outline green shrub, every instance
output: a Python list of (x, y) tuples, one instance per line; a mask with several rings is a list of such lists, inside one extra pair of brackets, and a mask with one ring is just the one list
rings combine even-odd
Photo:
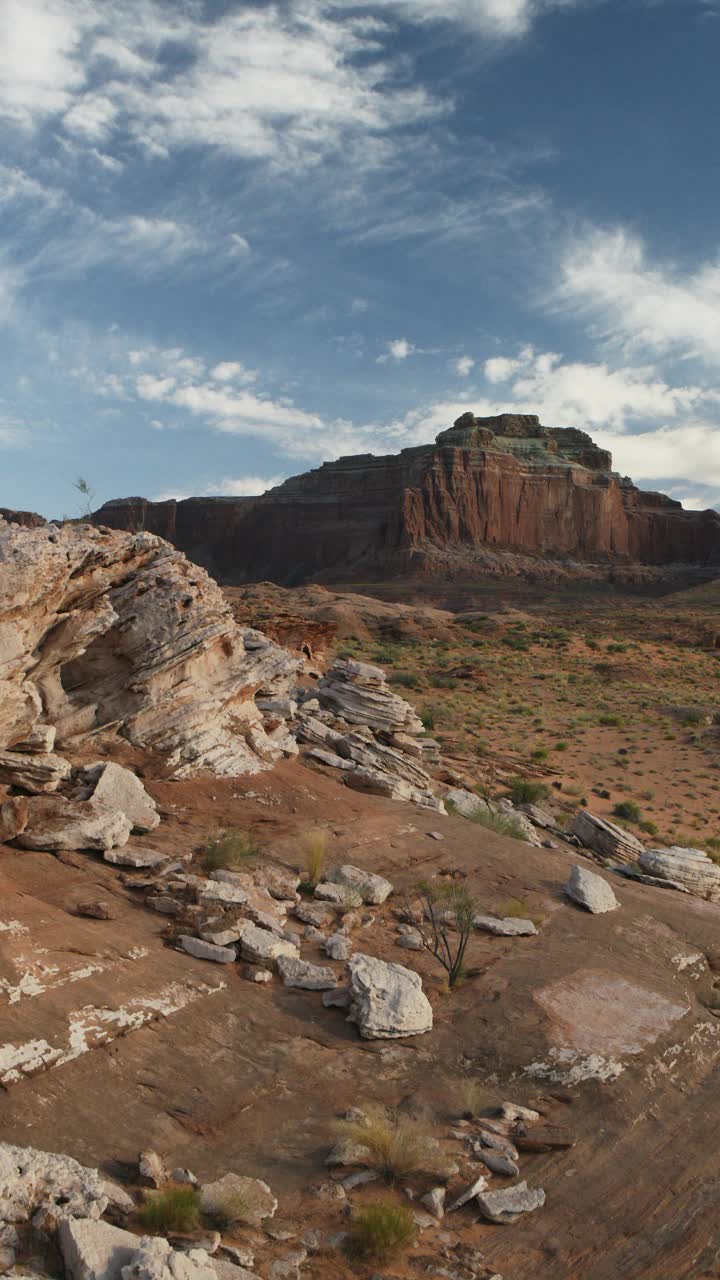
[(200, 1221), (200, 1195), (194, 1187), (177, 1186), (168, 1188), (148, 1196), (138, 1215), (141, 1224), (150, 1231), (165, 1234), (169, 1232), (192, 1232), (198, 1228)]
[(418, 674), (411, 672), (397, 672), (390, 675), (390, 684), (413, 689), (417, 688), (421, 685), (421, 680)]
[(639, 823), (641, 819), (641, 811), (638, 805), (632, 801), (624, 801), (615, 805), (613, 812), (614, 816), (627, 821), (635, 823)]
[(510, 782), (510, 798), (515, 805), (536, 803), (548, 795), (548, 789), (545, 784), (517, 777)]
[(562, 741), (562, 740), (555, 743), (554, 750), (558, 752), (563, 752), (567, 750), (569, 745), (567, 741)]
[(658, 834), (658, 826), (653, 821), (647, 820), (639, 822), (640, 829), (651, 836), (655, 838)]
[(538, 761), (544, 761), (548, 756), (548, 749), (544, 747), (540, 747), (533, 750), (531, 754), (531, 759)]
[(228, 830), (217, 835), (207, 846), (203, 856), (203, 864), (206, 872), (240, 868), (253, 862), (261, 852), (260, 847), (251, 835), (235, 830)]
[(421, 713), (420, 718), (424, 728), (427, 730), (433, 730), (435, 727), (435, 710), (431, 707), (426, 707)]
[(370, 1204), (358, 1213), (353, 1223), (349, 1243), (349, 1251), (354, 1257), (382, 1261), (410, 1246), (415, 1240), (416, 1228), (411, 1210), (407, 1207), (388, 1200)]
[(622, 727), (622, 721), (620, 717), (612, 714), (601, 715), (598, 722), (600, 726), (607, 727)]
[(469, 820), (497, 834), (507, 836), (528, 843), (528, 837), (521, 824), (514, 815), (495, 812), (485, 809), (480, 809), (471, 815)]

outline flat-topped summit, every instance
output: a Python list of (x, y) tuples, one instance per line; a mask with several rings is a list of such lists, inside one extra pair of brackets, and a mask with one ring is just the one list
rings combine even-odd
[(481, 418), (467, 411), (430, 444), (406, 448), (394, 456), (359, 455), (340, 458), (288, 480), (260, 497), (200, 498), (153, 503), (137, 498), (109, 502), (92, 517), (98, 523), (123, 528), (144, 528), (163, 536), (226, 582), (270, 580), (292, 585), (311, 580), (416, 574), (470, 576), (491, 572), (549, 572), (559, 564), (570, 564), (573, 574), (590, 565), (701, 566), (720, 564), (720, 514), (685, 511), (680, 504), (661, 494), (642, 491), (612, 470), (612, 456), (581, 429), (546, 427), (537, 415), (506, 413)]

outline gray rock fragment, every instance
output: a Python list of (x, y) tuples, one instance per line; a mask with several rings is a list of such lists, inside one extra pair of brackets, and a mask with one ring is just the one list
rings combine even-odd
[(602, 877), (577, 864), (572, 869), (568, 880), (564, 888), (567, 895), (578, 904), (594, 914), (606, 913), (616, 909), (619, 905), (611, 887)]
[(484, 1191), (477, 1196), (477, 1202), (483, 1216), (492, 1222), (504, 1225), (513, 1225), (525, 1213), (534, 1211), (545, 1204), (545, 1192), (541, 1189), (529, 1189), (525, 1180), (511, 1188), (494, 1191)]

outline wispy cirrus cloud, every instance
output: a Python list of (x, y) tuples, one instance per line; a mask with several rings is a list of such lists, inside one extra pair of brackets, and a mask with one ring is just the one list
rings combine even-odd
[(310, 164), (357, 139), (387, 136), (392, 131), (445, 113), (448, 104), (416, 84), (404, 83), (395, 66), (383, 58), (375, 24), (347, 15), (338, 22), (322, 4), (306, 0), (263, 7), (241, 6), (204, 20), (190, 0), (171, 6), (155, 0), (134, 0), (121, 6), (109, 6), (98, 0), (8, 0), (11, 38), (0, 54), (0, 115), (27, 127), (54, 117), (69, 136), (104, 146), (118, 127), (141, 149), (160, 156), (188, 147), (203, 147), (294, 167)]
[[(391, 10), (407, 20), (416, 24), (431, 22), (454, 23), (472, 31), (502, 40), (515, 39), (527, 34), (534, 22), (553, 10), (578, 7), (589, 0), (374, 0), (373, 8)], [(358, 0), (333, 0), (335, 7), (356, 8)]]
[(560, 263), (560, 280), (554, 296), (557, 304), (576, 310), (598, 326), (599, 336), (659, 355), (669, 354), (697, 359), (713, 365), (720, 363), (720, 255), (690, 270), (667, 262), (653, 262), (641, 238), (623, 227), (608, 230), (592, 228), (569, 244)]

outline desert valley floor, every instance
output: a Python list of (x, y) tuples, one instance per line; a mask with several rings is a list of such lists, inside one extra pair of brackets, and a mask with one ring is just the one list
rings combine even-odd
[[(43, 848), (31, 825), (2, 848), (0, 1115), (3, 1142), (72, 1156), (133, 1196), (108, 1219), (141, 1235), (141, 1208), (153, 1184), (138, 1171), (138, 1152), (157, 1152), (165, 1170), (190, 1169), (202, 1185), (232, 1173), (267, 1183), (279, 1205), (271, 1219), (226, 1227), (217, 1258), (264, 1279), (359, 1276), (590, 1280), (706, 1280), (720, 1273), (714, 1225), (720, 1203), (715, 1151), (720, 1063), (720, 938), (716, 894), (620, 874), (571, 833), (579, 810), (604, 818), (635, 847), (689, 846), (706, 851), (711, 871), (720, 845), (720, 758), (716, 589), (712, 584), (653, 596), (599, 590), (588, 595), (489, 587), (482, 597), (453, 599), (429, 591), (395, 604), (388, 587), (372, 595), (310, 587), (287, 590), (264, 584), (226, 591), (247, 647), (261, 630), (291, 653), (308, 700), (335, 664), (374, 663), (388, 675), (383, 697), (408, 699), (440, 746), (432, 777), (439, 792), (495, 802), (526, 783), (551, 824), (527, 842), (498, 810), (490, 826), (448, 803), (449, 813), (343, 785), (343, 773), (307, 749), (247, 776), (177, 775), (163, 756), (104, 731), (70, 735), (61, 749), (76, 779), (109, 760), (136, 775), (156, 806), (159, 825), (126, 847), (158, 855), (156, 867), (112, 853)], [(200, 928), (208, 892), (206, 850), (221, 830), (253, 837), (255, 857), (226, 884), (257, 882), (266, 902), (255, 933), (293, 938), (312, 974), (322, 971), (342, 990), (347, 966), (327, 950), (327, 933), (339, 929), (347, 949), (418, 973), (434, 1022), (430, 1033), (367, 1039), (319, 990), (298, 988), (240, 963), (212, 963), (182, 950), (178, 940)], [(507, 1101), (538, 1113), (534, 1124), (511, 1130), (522, 1180), (545, 1201), (508, 1228), (488, 1221), (471, 1201), (442, 1217), (424, 1208), (432, 1187), (447, 1188), (448, 1205), (483, 1173), (494, 1192), (509, 1184), (477, 1158), (478, 1133), (504, 1135), (491, 1119)], [(451, 991), (433, 956), (409, 946), (407, 908), (420, 881), (464, 886), (482, 917), (510, 928), (471, 933), (462, 981)], [(422, 1124), (436, 1164), (385, 1187), (361, 1153), (328, 1164), (341, 1115), (378, 1104)], [(302, 880), (304, 842), (322, 830), (327, 868), (348, 865), (389, 880), (391, 896), (364, 906), (290, 891), (271, 897), (264, 885)], [(382, 1263), (348, 1254), (353, 1220), (379, 1198), (413, 1209), (416, 1240)], [(563, 889), (577, 863), (611, 885), (615, 910), (585, 911)], [(15, 1274), (59, 1275), (53, 1234), (31, 1239), (21, 1233)], [(203, 599), (206, 578), (172, 551), (170, 568)], [(171, 1238), (178, 1249), (219, 1247), (206, 1226)], [(65, 695), (100, 677), (96, 658), (65, 684)], [(112, 534), (143, 557), (158, 540)], [(214, 907), (220, 931), (237, 917), (230, 900)], [(18, 816), (17, 787), (9, 787), (3, 813)], [(148, 599), (141, 567), (133, 600)], [(82, 1276), (107, 1274), (82, 1261)]]

